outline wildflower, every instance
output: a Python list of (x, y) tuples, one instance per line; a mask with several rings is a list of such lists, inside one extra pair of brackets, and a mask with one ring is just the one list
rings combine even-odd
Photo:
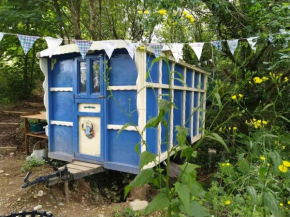
[(290, 162), (288, 161), (283, 161), (283, 164), (284, 166), (289, 168), (290, 166)]
[(283, 207), (284, 204), (282, 203), (278, 204), (281, 206), (279, 207)]
[(284, 150), (286, 147), (287, 146), (282, 146), (282, 150)]
[(139, 47), (140, 50), (144, 50), (144, 47), (142, 46)]
[(267, 121), (263, 121), (265, 120), (262, 121), (263, 125), (267, 125)]
[(260, 159), (264, 161), (267, 159), (263, 156), (260, 156)]
[(288, 170), (288, 168), (282, 164), (283, 165), (279, 165), (279, 167), (278, 167), (281, 172), (286, 173)]
[(190, 21), (192, 24), (194, 22), (194, 18), (191, 18)]
[(230, 200), (226, 200), (224, 203), (226, 204), (224, 205), (230, 205), (231, 203), (231, 201)]
[(262, 83), (263, 81), (260, 77), (256, 77), (252, 79), (254, 80), (253, 81), (258, 84)]
[(225, 166), (225, 163), (222, 163), (221, 166)]
[(286, 202), (290, 205), (290, 201)]
[(233, 127), (233, 130), (236, 131), (237, 129), (237, 127)]
[(219, 132), (222, 132), (222, 127), (220, 127), (219, 130)]
[(150, 11), (146, 10), (145, 9), (144, 14), (148, 15), (150, 13), (148, 12)]
[(185, 16), (189, 19), (192, 19), (194, 17), (190, 14), (188, 14)]
[(143, 14), (143, 11), (141, 10), (138, 11), (139, 14)]
[(231, 130), (231, 127), (230, 127), (227, 129)]
[(250, 80), (249, 83), (250, 84), (252, 85), (252, 82)]
[(230, 163), (226, 163), (226, 166), (230, 166), (231, 164)]
[(270, 163), (267, 163), (268, 168), (270, 165)]
[(185, 15), (185, 17), (188, 13), (188, 11), (183, 11), (183, 15)]
[(268, 81), (270, 79), (267, 77), (262, 77), (263, 82), (264, 81)]
[(288, 77), (284, 77), (284, 81), (287, 82), (289, 81)]
[(158, 11), (159, 13), (159, 14), (163, 15), (167, 13), (167, 10), (163, 9)]
[(243, 94), (238, 94), (241, 99), (243, 96)]
[(231, 98), (234, 100), (236, 100), (237, 96), (235, 95), (234, 94)]

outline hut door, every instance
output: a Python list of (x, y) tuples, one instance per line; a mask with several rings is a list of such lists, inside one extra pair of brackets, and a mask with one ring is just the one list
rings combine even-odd
[(88, 56), (85, 60), (81, 59), (76, 59), (76, 65), (77, 69), (76, 71), (75, 92), (74, 99), (75, 103), (74, 140), (75, 141), (74, 150), (75, 159), (86, 161), (102, 161), (104, 152), (103, 147), (104, 139), (104, 108), (106, 100), (105, 97), (105, 83), (103, 77), (104, 72), (103, 61), (103, 56)]

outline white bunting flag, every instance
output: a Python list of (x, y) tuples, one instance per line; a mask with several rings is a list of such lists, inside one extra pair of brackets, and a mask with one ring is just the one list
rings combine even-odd
[(178, 59), (182, 59), (183, 57), (183, 53), (182, 48), (183, 50), (183, 44), (177, 43), (172, 43), (170, 44), (169, 45), (170, 49), (171, 47), (171, 51), (177, 63), (180, 60)]
[(227, 40), (228, 45), (230, 50), (233, 55), (234, 55), (234, 53), (238, 45), (238, 40), (240, 39), (236, 39), (232, 40)]
[(163, 48), (163, 45), (161, 44), (157, 44), (153, 43), (149, 45), (151, 49), (152, 49), (154, 54), (156, 58), (160, 56)]
[(132, 59), (133, 59), (137, 48), (139, 45), (139, 43), (125, 42), (126, 44), (126, 48), (128, 52)]
[(104, 49), (106, 53), (109, 58), (110, 59), (115, 48), (116, 44), (115, 42), (107, 41), (103, 41), (102, 44)]
[(205, 43), (189, 43), (190, 46), (194, 51), (199, 61), (200, 61), (200, 59), (202, 52), (204, 44)]
[(56, 50), (60, 45), (62, 43), (63, 39), (59, 38), (45, 37), (46, 42), (47, 42), (49, 53), (49, 57), (51, 58), (53, 54), (54, 54)]
[(0, 32), (0, 41), (3, 39), (4, 33), (2, 32)]
[(254, 50), (256, 53), (256, 49), (257, 37), (249, 37), (251, 38), (247, 38), (247, 40), (250, 45), (253, 51)]

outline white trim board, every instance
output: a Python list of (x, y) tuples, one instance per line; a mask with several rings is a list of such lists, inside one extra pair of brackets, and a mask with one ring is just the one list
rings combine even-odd
[(108, 85), (107, 90), (137, 90), (137, 86), (135, 85), (129, 85), (127, 86), (109, 86)]
[[(113, 125), (109, 124), (111, 125), (107, 125), (107, 129), (112, 130), (119, 130), (124, 126), (122, 125)], [(130, 131), (137, 131), (138, 127), (137, 125), (137, 130), (135, 126), (129, 126), (125, 129), (123, 130)]]
[(51, 119), (50, 124), (53, 125), (68, 126), (73, 126), (73, 122), (58, 121), (52, 120)]
[(52, 87), (51, 86), (50, 91), (65, 92), (72, 92), (73, 90), (73, 88), (71, 87)]

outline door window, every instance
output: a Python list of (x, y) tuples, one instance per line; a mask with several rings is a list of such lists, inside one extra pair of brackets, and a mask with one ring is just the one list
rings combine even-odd
[(79, 79), (80, 77), (79, 82), (79, 89), (80, 91), (78, 92), (82, 93), (86, 93), (87, 81), (86, 65), (86, 62), (80, 62), (80, 67), (79, 74), (80, 72)]
[(92, 64), (92, 93), (99, 93), (100, 91), (100, 61), (98, 60), (93, 60), (91, 66)]

